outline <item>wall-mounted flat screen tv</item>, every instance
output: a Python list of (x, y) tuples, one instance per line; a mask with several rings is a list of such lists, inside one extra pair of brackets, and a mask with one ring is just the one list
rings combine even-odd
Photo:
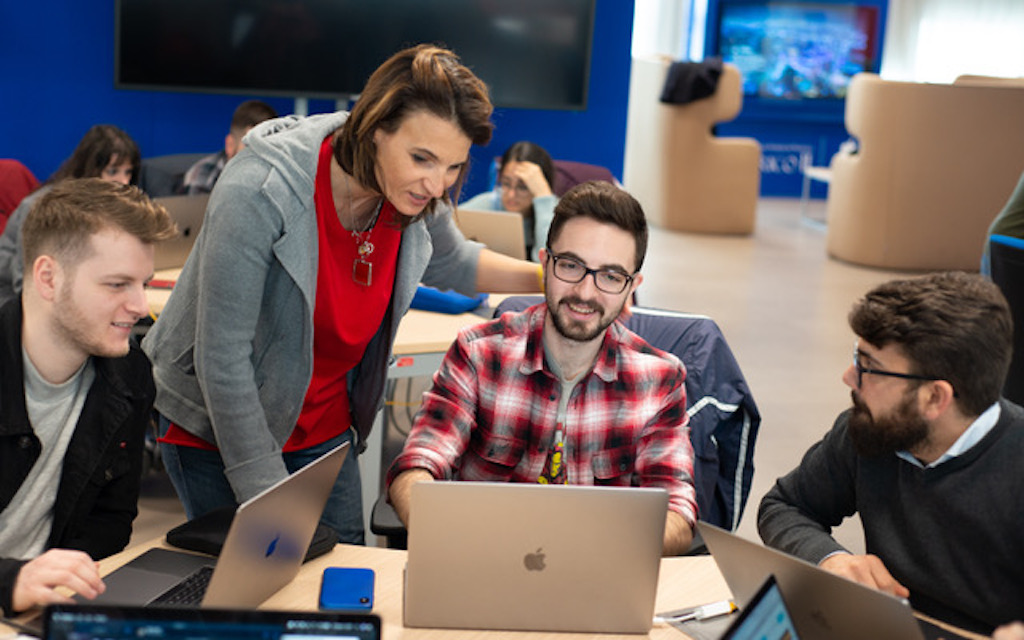
[(186, 91), (339, 99), (358, 95), (372, 71), (392, 54), (408, 45), (429, 42), (449, 46), (489, 86), (494, 104), (501, 107), (584, 109), (586, 105), (596, 0), (115, 0), (115, 87), (127, 89)]
[(885, 3), (874, 0), (855, 2), (780, 0), (718, 0), (715, 23), (709, 24), (710, 39), (714, 42), (714, 53), (737, 66), (743, 74), (744, 95), (768, 99), (827, 100), (843, 99), (853, 75), (862, 71), (877, 72), (880, 65)]

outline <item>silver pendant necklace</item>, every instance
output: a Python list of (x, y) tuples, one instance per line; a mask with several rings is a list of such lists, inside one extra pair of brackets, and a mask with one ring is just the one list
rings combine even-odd
[(368, 287), (372, 284), (372, 264), (369, 260), (369, 256), (373, 253), (375, 247), (370, 240), (370, 236), (381, 210), (383, 201), (379, 201), (375, 211), (366, 228), (362, 230), (356, 229), (356, 215), (353, 204), (348, 174), (343, 170), (345, 178), (347, 200), (352, 218), (352, 225), (351, 234), (356, 244), (357, 256), (354, 260), (352, 276), (355, 283)]

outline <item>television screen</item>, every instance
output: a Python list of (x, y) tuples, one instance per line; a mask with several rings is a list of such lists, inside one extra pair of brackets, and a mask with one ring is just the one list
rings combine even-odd
[(718, 36), (718, 52), (724, 61), (734, 63), (744, 75), (744, 95), (783, 99), (843, 99), (852, 76), (859, 72), (868, 71), (878, 72), (880, 6), (854, 3), (821, 3), (793, 1), (727, 2), (723, 0), (720, 5)]
[(451, 48), (490, 88), (494, 104), (503, 107), (585, 109), (596, 0), (174, 0), (117, 0), (115, 34), (115, 84), (118, 88), (292, 96), (315, 98), (346, 98), (357, 95), (374, 69), (393, 53), (409, 45), (426, 42), (437, 43)]

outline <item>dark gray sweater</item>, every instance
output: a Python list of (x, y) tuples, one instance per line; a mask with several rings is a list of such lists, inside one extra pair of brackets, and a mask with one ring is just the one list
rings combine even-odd
[(965, 628), (987, 633), (998, 624), (1024, 617), (1024, 409), (1003, 399), (999, 422), (979, 443), (960, 456), (931, 469), (921, 469), (893, 455), (867, 459), (856, 454), (847, 433), (848, 411), (841, 414), (827, 435), (808, 450), (799, 466), (778, 482), (761, 500), (757, 528), (766, 544), (814, 563), (843, 548), (831, 536), (831, 528), (858, 512), (864, 528), (867, 553), (878, 555), (895, 578), (909, 589), (914, 609)]

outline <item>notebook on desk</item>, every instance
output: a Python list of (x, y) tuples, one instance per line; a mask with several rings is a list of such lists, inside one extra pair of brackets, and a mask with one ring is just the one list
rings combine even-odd
[(525, 242), (522, 216), (512, 212), (457, 208), (453, 214), (453, 220), (466, 238), (480, 242), (492, 250), (515, 258), (526, 259)]
[(828, 637), (833, 640), (922, 640), (934, 638), (959, 638), (963, 637), (916, 618), (909, 604), (905, 601), (846, 579), (800, 559), (743, 538), (722, 529), (699, 521), (697, 527), (740, 608), (747, 607), (768, 575), (773, 575), (786, 599), (797, 631), (804, 638)]
[(426, 482), (413, 485), (405, 583), (404, 620), (407, 627), (423, 627), (609, 633), (647, 633), (652, 624), (668, 502), (668, 493), (660, 489), (465, 482)]
[(346, 442), (239, 506), (218, 558), (158, 548), (150, 550), (104, 577), (106, 591), (94, 600), (80, 602), (95, 604), (224, 607), (240, 608), (257, 606), (292, 580), (299, 570), (349, 447)]
[(154, 271), (183, 267), (203, 223), (206, 208), (209, 198), (209, 193), (200, 195), (184, 195), (153, 198), (154, 203), (164, 206), (179, 229), (176, 236), (170, 239), (156, 243), (154, 247)]
[(376, 615), (301, 611), (281, 611), (123, 607), (94, 605), (52, 605), (44, 611), (43, 640), (80, 640), (91, 638), (110, 640), (138, 640), (148, 638), (163, 640), (193, 640), (223, 638), (249, 638), (295, 640), (319, 640), (336, 637), (352, 640), (379, 640), (381, 636), (381, 621)]

